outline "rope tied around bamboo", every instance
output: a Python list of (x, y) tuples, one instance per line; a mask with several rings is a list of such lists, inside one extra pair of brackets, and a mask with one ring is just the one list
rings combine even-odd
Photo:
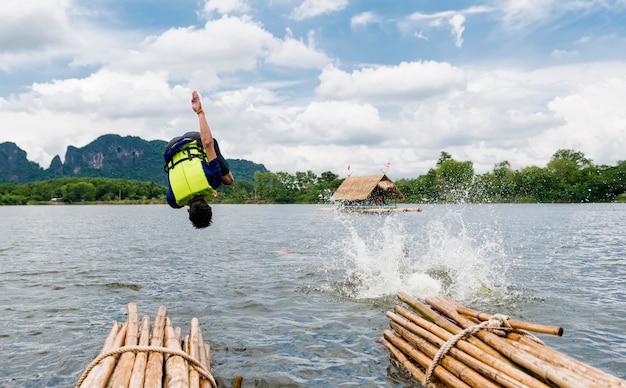
[(144, 353), (157, 352), (170, 355), (171, 356), (179, 356), (185, 359), (200, 375), (208, 380), (212, 385), (212, 387), (217, 388), (217, 384), (211, 373), (207, 370), (205, 366), (185, 352), (165, 347), (149, 346), (125, 346), (110, 350), (96, 357), (88, 366), (79, 379), (74, 387), (79, 388), (91, 370), (103, 360), (108, 357), (128, 352)]
[(457, 342), (477, 333), (484, 329), (495, 333), (501, 336), (505, 336), (507, 332), (514, 332), (526, 337), (540, 344), (544, 344), (541, 340), (532, 334), (524, 330), (516, 329), (511, 326), (508, 321), (510, 317), (503, 314), (494, 314), (490, 319), (473, 326), (467, 328), (450, 338), (436, 353), (428, 369), (423, 382), (422, 385), (427, 386), (433, 374), (436, 367), (446, 354), (455, 346)]

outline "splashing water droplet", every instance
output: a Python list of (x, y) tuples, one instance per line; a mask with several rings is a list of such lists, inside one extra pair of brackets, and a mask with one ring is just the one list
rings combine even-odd
[(334, 287), (342, 295), (357, 299), (380, 298), (394, 296), (401, 290), (419, 298), (437, 295), (447, 295), (460, 300), (466, 300), (494, 291), (498, 273), (493, 263), (501, 260), (505, 254), (492, 231), (484, 231), (491, 234), (473, 236), (467, 229), (461, 213), (451, 211), (446, 215), (416, 227), (410, 218), (404, 218), (397, 215), (376, 216), (352, 214), (338, 216), (348, 235), (343, 241), (337, 243), (335, 265), (342, 265), (345, 273), (344, 280)]

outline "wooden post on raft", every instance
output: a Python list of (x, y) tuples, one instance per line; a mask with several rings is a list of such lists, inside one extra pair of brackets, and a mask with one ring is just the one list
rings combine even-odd
[[(188, 367), (186, 361), (181, 356), (175, 355), (169, 355), (165, 363), (165, 386), (169, 388), (185, 388), (190, 387), (188, 376)], [(172, 326), (169, 316), (166, 321), (165, 332), (165, 347), (176, 351), (180, 351), (182, 350), (180, 342), (177, 338), (174, 328)]]
[[(145, 372), (148, 356), (146, 352), (138, 352), (136, 355), (134, 364), (132, 370), (128, 388), (142, 388), (144, 385)], [(143, 346), (147, 347), (149, 345), (150, 335), (150, 320), (149, 316), (143, 316), (139, 337), (139, 346)]]
[(387, 312), (391, 330), (385, 330), (381, 343), (389, 350), (391, 356), (398, 360), (420, 384), (430, 384), (434, 381), (449, 387), (507, 387), (511, 388), (588, 387), (626, 387), (625, 381), (566, 356), (546, 346), (529, 332), (562, 336), (564, 330), (558, 326), (550, 326), (512, 320), (505, 316), (480, 312), (468, 308), (448, 298), (426, 298), (425, 304), (400, 291), (397, 297), (410, 307), (412, 311), (396, 305), (394, 312)]
[[(99, 355), (101, 356), (105, 354), (114, 347), (115, 340), (120, 328), (119, 324), (115, 321), (106, 339)], [(100, 370), (104, 367), (103, 364), (96, 364), (93, 368), (83, 381), (82, 386), (85, 387), (90, 387), (94, 385), (94, 381)]]
[[(148, 358), (145, 375), (144, 385), (149, 387), (160, 388), (162, 387), (163, 377), (163, 363), (164, 355), (160, 352), (151, 352)], [(152, 334), (150, 342), (150, 347), (163, 347), (164, 332), (166, 320), (167, 310), (164, 306), (160, 306), (157, 311), (153, 326)]]
[[(190, 356), (196, 359), (199, 359), (198, 350), (198, 321), (195, 317), (191, 321), (189, 337), (189, 352)], [(190, 384), (190, 388), (199, 388), (200, 382), (200, 376), (198, 372), (195, 368), (190, 368), (189, 371), (188, 376)]]
[[(118, 361), (108, 384), (109, 388), (126, 388), (129, 384), (133, 366), (135, 361), (135, 352), (125, 352), (120, 357)], [(128, 312), (128, 320), (127, 331), (124, 346), (136, 346), (138, 339), (138, 319), (137, 308), (134, 303), (130, 303), (127, 308)]]

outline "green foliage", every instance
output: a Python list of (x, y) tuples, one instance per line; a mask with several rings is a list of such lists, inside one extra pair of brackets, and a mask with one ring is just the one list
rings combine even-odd
[(226, 203), (246, 203), (250, 201), (254, 198), (254, 183), (244, 180), (235, 180), (232, 186), (221, 186), (218, 191), (218, 196), (217, 200)]
[(275, 203), (316, 203), (327, 202), (330, 197), (342, 182), (337, 175), (329, 171), (322, 173), (320, 178), (310, 170), (306, 172), (298, 172), (294, 174), (283, 172), (274, 173), (270, 172), (262, 173), (258, 171), (254, 173), (255, 187), (254, 185), (255, 200), (259, 201)]
[(94, 184), (87, 182), (81, 181), (76, 183), (70, 183), (62, 186), (61, 191), (63, 195), (63, 198), (71, 202), (79, 202), (91, 201), (95, 200), (96, 188)]
[(167, 192), (167, 188), (152, 182), (145, 182), (120, 179), (100, 178), (58, 178), (45, 181), (32, 182), (18, 185), (12, 184), (0, 184), (0, 205), (35, 203), (48, 202), (54, 200), (68, 202), (85, 202), (98, 201), (109, 202), (132, 201), (163, 201)]
[(602, 202), (623, 200), (626, 195), (626, 161), (620, 161), (617, 166), (596, 166), (581, 152), (573, 150), (558, 150), (545, 168), (534, 166), (525, 167), (520, 170), (513, 170), (508, 161), (497, 163), (492, 171), (482, 175), (475, 175), (471, 161), (462, 162), (454, 160), (451, 154), (442, 151), (435, 168), (429, 170), (427, 174), (411, 180), (401, 179), (395, 183), (406, 198), (407, 202), (540, 202), (544, 203), (561, 202)]
[(435, 176), (434, 187), (437, 198), (441, 199), (446, 202), (457, 201), (467, 197), (467, 194), (471, 186), (474, 176), (473, 163), (468, 161), (464, 162), (459, 162), (452, 159), (448, 159), (441, 161), (435, 172)]
[(236, 181), (243, 181), (254, 182), (254, 175), (256, 171), (263, 173), (268, 172), (264, 165), (251, 162), (246, 160), (238, 159), (227, 159), (227, 161)]

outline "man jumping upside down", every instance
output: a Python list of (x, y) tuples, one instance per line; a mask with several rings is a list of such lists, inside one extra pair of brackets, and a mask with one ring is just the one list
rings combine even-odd
[(195, 228), (205, 228), (212, 224), (212, 210), (206, 199), (207, 195), (217, 196), (216, 189), (223, 184), (232, 185), (234, 181), (233, 176), (226, 161), (220, 152), (218, 143), (213, 137), (204, 112), (198, 93), (193, 90), (191, 103), (193, 111), (198, 115), (200, 132), (188, 132), (171, 140), (166, 147), (164, 155), (165, 163), (165, 170), (168, 175), (169, 186), (167, 196), (167, 202), (173, 208), (181, 208), (188, 205), (189, 218)]

